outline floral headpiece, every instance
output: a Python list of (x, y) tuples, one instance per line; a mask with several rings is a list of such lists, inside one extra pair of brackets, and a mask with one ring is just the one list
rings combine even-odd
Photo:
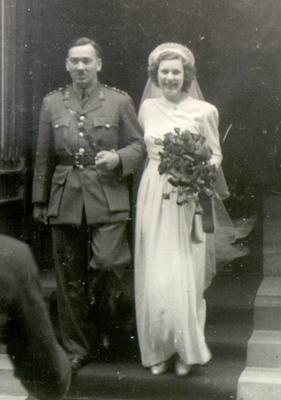
[(154, 63), (156, 62), (160, 55), (167, 51), (172, 52), (179, 55), (180, 56), (188, 63), (190, 63), (193, 67), (195, 64), (195, 60), (193, 55), (191, 51), (185, 46), (178, 43), (171, 42), (167, 42), (162, 44), (158, 46), (151, 52), (149, 56), (148, 61), (149, 66)]

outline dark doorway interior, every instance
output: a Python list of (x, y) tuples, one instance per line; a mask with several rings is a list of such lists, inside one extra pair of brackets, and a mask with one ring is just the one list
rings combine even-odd
[[(206, 0), (175, 0), (171, 1), (129, 0), (100, 1), (94, 0), (51, 0), (47, 2), (41, 0), (31, 9), (29, 25), (33, 74), (33, 95), (37, 100), (33, 111), (35, 128), (42, 96), (51, 90), (64, 85), (68, 81), (64, 66), (65, 49), (70, 41), (77, 36), (88, 36), (96, 38), (103, 48), (103, 70), (101, 74), (101, 81), (128, 91), (138, 105), (146, 79), (146, 65), (149, 52), (158, 44), (165, 41), (178, 41), (188, 45), (194, 53), (197, 61), (198, 78), (206, 99), (216, 105), (220, 112), (222, 140), (230, 126), (228, 136), (222, 144), (224, 153), (224, 169), (234, 197), (251, 197), (261, 184), (278, 186), (280, 168), (279, 161), (279, 111), (280, 105), (279, 92), (281, 43), (279, 39), (281, 10), (280, 2), (272, 0), (268, 2), (245, 0), (230, 2), (223, 0), (217, 0), (210, 2)], [(34, 140), (36, 139), (36, 129), (33, 130)], [(237, 213), (233, 205), (233, 214)]]
[[(100, 43), (103, 50), (103, 67), (101, 81), (129, 92), (138, 105), (146, 79), (146, 67), (148, 54), (159, 43), (167, 41), (178, 41), (189, 46), (194, 53), (197, 63), (198, 79), (206, 99), (218, 107), (220, 114), (220, 128), (224, 157), (223, 166), (232, 196), (225, 202), (232, 217), (247, 216), (259, 212), (262, 195), (267, 190), (279, 190), (281, 182), (280, 177), (281, 158), (280, 153), (280, 56), (281, 52), (280, 31), (281, 6), (278, 0), (263, 1), (239, 0), (232, 2), (221, 0), (208, 1), (204, 0), (129, 0), (48, 0), (24, 0), (16, 5), (17, 33), (17, 62), (20, 68), (22, 82), (19, 86), (22, 101), (17, 107), (17, 114), (20, 118), (18, 129), (27, 166), (25, 214), (31, 215), (30, 199), (33, 157), (37, 135), (37, 124), (42, 97), (48, 92), (66, 84), (68, 80), (64, 64), (66, 46), (76, 36), (92, 36)], [(39, 228), (39, 236), (46, 234)], [(33, 236), (32, 228), (27, 236)]]

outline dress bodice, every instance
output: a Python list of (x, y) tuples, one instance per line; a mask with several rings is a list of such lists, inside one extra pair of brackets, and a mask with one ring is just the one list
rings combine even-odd
[(214, 156), (214, 163), (220, 163), (221, 159), (221, 154), (219, 142), (219, 136), (217, 128), (217, 109), (209, 103), (188, 97), (178, 104), (172, 104), (162, 97), (160, 98), (146, 100), (142, 105), (139, 115), (140, 122), (144, 129), (144, 138), (146, 143), (149, 160), (160, 161), (159, 152), (162, 146), (156, 143), (156, 139), (163, 139), (166, 133), (173, 132), (175, 128), (186, 129), (195, 134), (201, 134), (205, 136), (210, 147), (212, 148)]

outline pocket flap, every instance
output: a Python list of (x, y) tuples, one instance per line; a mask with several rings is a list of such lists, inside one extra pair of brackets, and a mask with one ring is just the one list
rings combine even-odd
[(107, 199), (108, 205), (110, 212), (114, 213), (121, 212), (128, 212), (130, 209), (128, 188), (126, 182), (114, 182), (110, 181), (112, 182), (102, 182), (102, 184), (106, 199)]
[(111, 116), (96, 116), (94, 120), (94, 126), (97, 127), (104, 127), (108, 129), (112, 127), (118, 127), (118, 124), (115, 118)]
[(62, 116), (58, 117), (54, 119), (52, 124), (54, 129), (57, 129), (63, 126), (64, 126), (68, 127), (70, 124), (70, 119), (66, 116)]

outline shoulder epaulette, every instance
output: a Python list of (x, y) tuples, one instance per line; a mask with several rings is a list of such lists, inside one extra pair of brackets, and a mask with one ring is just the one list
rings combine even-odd
[(64, 89), (65, 88), (61, 87), (59, 88), (51, 91), (45, 96), (47, 97), (56, 93), (62, 92), (60, 93), (62, 93)]
[(110, 86), (106, 84), (103, 84), (104, 87), (108, 89), (124, 95), (128, 96), (128, 93), (122, 90), (115, 87)]

